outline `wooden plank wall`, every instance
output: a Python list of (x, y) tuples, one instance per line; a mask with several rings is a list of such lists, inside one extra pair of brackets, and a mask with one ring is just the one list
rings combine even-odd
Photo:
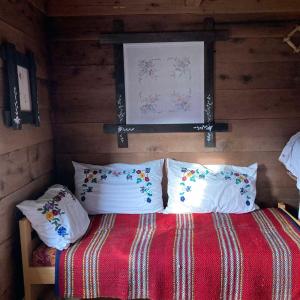
[[(18, 232), (15, 205), (23, 200), (34, 198), (48, 186), (52, 180), (54, 167), (53, 146), (53, 136), (50, 119), (51, 109), (49, 94), (49, 88), (47, 64), (47, 50), (44, 31), (45, 17), (43, 11), (42, 1), (37, 0), (30, 2), (24, 1), (1, 1), (0, 10), (0, 42), (8, 41), (14, 43), (19, 51), (32, 50), (37, 58), (38, 90), (41, 118), (41, 128), (36, 128), (26, 124), (21, 131), (15, 131), (4, 126), (1, 112), (0, 117), (0, 217), (1, 221), (0, 238), (0, 299), (13, 299), (22, 292), (19, 285), (21, 261), (18, 255)], [(4, 88), (4, 77), (3, 62), (0, 58), (0, 110), (3, 110)]]
[[(293, 28), (294, 23), (290, 22), (221, 24), (217, 27), (230, 30), (230, 40), (216, 43), (216, 120), (230, 123), (230, 133), (217, 133), (217, 145), (215, 149), (203, 148), (203, 135), (199, 133), (148, 134), (129, 135), (129, 149), (118, 149), (116, 136), (103, 133), (102, 127), (105, 122), (115, 122), (116, 118), (115, 106), (114, 67), (112, 46), (98, 45), (97, 39), (100, 32), (112, 32), (112, 21), (118, 17), (104, 17), (79, 17), (51, 18), (49, 26), (51, 37), (51, 62), (54, 85), (52, 89), (55, 109), (56, 167), (58, 179), (72, 186), (72, 171), (71, 160), (90, 163), (137, 162), (166, 157), (209, 164), (222, 163), (245, 165), (255, 162), (259, 162), (258, 183), (258, 201), (273, 206), (278, 199), (283, 199), (296, 206), (298, 196), (295, 184), (286, 174), (285, 170), (278, 161), (279, 154), (289, 137), (300, 129), (300, 56), (293, 53), (289, 47), (282, 42), (283, 37)], [(197, 16), (187, 15), (148, 16), (121, 16), (127, 32), (138, 31), (152, 31), (197, 30), (203, 27)]]
[(199, 16), (206, 16), (213, 15), (218, 21), (223, 20), (276, 20), (284, 18), (285, 20), (299, 17), (300, 9), (299, 1), (295, 0), (287, 0), (283, 1), (271, 0), (242, 0), (244, 1), (236, 0), (227, 1), (221, 0), (208, 1), (206, 0), (130, 0), (117, 0), (113, 1), (101, 0), (47, 0), (47, 11), (49, 16), (89, 16), (112, 15), (163, 14), (196, 14)]

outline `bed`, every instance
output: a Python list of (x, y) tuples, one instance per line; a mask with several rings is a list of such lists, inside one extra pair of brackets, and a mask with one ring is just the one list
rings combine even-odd
[(123, 299), (253, 299), (300, 299), (300, 231), (299, 222), (290, 215), (282, 204), (277, 208), (265, 209), (246, 214), (184, 214), (172, 215), (156, 214), (134, 215), (99, 215), (92, 218), (90, 227), (84, 238), (66, 250), (56, 252), (56, 266), (31, 266), (32, 254), (36, 242), (31, 239), (31, 224), (24, 218), (20, 222), (21, 241), (26, 300), (33, 299), (32, 284), (55, 284), (59, 295), (64, 298), (73, 297), (85, 298), (108, 297)]

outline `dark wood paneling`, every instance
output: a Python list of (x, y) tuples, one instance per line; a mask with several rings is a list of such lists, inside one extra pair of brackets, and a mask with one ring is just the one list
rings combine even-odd
[(44, 14), (48, 13), (46, 12), (47, 4), (47, 0), (29, 0), (29, 1), (32, 5), (38, 9)]
[(85, 1), (79, 0), (67, 0), (63, 1), (57, 0), (50, 0), (48, 3), (48, 13), (52, 16), (83, 16), (116, 15), (121, 14), (126, 15), (149, 14), (170, 14), (187, 13), (194, 14), (200, 17), (214, 14), (218, 21), (223, 20), (229, 20), (233, 21), (246, 19), (251, 20), (258, 20), (274, 18), (284, 19), (291, 18), (295, 18), (299, 17), (300, 11), (300, 6), (298, 2), (294, 0), (286, 0), (283, 3), (275, 0), (269, 1), (243, 0), (245, 1), (234, 0), (228, 1), (217, 0), (213, 1), (194, 1), (178, 0), (174, 1), (166, 0), (162, 0), (154, 2), (151, 0), (121, 0), (117, 2), (108, 1), (90, 0)]
[(216, 42), (216, 107), (215, 114), (218, 122), (224, 121), (230, 123), (230, 133), (217, 133), (217, 147), (213, 149), (203, 148), (203, 133), (145, 134), (129, 135), (129, 149), (118, 149), (115, 135), (104, 134), (102, 129), (103, 123), (112, 123), (116, 122), (114, 80), (113, 51), (110, 45), (100, 46), (97, 41), (101, 32), (111, 33), (114, 18), (124, 20), (125, 32), (186, 31), (203, 29), (202, 20), (198, 15), (181, 15), (153, 15), (119, 16), (54, 18), (50, 20), (52, 60), (55, 84), (53, 91), (55, 102), (55, 121), (57, 171), (59, 178), (72, 185), (72, 172), (71, 159), (87, 162), (104, 164), (111, 162), (139, 162), (157, 158), (170, 157), (182, 160), (204, 163), (233, 163), (239, 165), (246, 165), (257, 160), (259, 164), (258, 183), (258, 201), (273, 205), (280, 197), (284, 197), (295, 206), (297, 202), (297, 193), (294, 183), (286, 175), (284, 167), (277, 161), (280, 152), (290, 136), (299, 130), (300, 118), (300, 98), (299, 94), (300, 72), (300, 56), (294, 54), (288, 46), (282, 42), (283, 37), (294, 27), (295, 23), (279, 22), (272, 22), (240, 24), (217, 24), (217, 29), (230, 30), (230, 40)]
[[(300, 61), (300, 55), (291, 55), (291, 50), (289, 46), (285, 43), (283, 43), (282, 37), (275, 38), (275, 37), (262, 38), (252, 37), (247, 38), (232, 38), (228, 41), (218, 41), (216, 44), (216, 61), (225, 63), (229, 61), (232, 62), (246, 62), (250, 63), (265, 62), (291, 62)], [(282, 36), (285, 35), (283, 32)]]
[(31, 125), (25, 124), (22, 128), (22, 130), (15, 131), (4, 126), (2, 115), (0, 117), (0, 134), (1, 138), (0, 145), (0, 155), (13, 151), (49, 140), (53, 138), (52, 131), (52, 126), (50, 122), (50, 111), (45, 109), (40, 110), (41, 118), (41, 126), (38, 128)]
[[(23, 53), (28, 50), (33, 52), (35, 55), (37, 67), (37, 75), (39, 78), (48, 79), (47, 59), (47, 55), (46, 44), (45, 40), (35, 39), (29, 36), (25, 33), (14, 27), (9, 23), (7, 23), (0, 19), (0, 42), (9, 42), (15, 44), (18, 51), (23, 52)], [(2, 59), (0, 59), (0, 68), (3, 64)], [(2, 9), (2, 3), (1, 6)], [(5, 17), (8, 18), (8, 16)]]
[[(269, 62), (300, 61), (300, 55), (291, 55), (290, 47), (285, 43), (282, 42), (282, 38), (270, 38), (265, 39), (261, 38), (232, 38), (227, 41), (217, 41), (215, 45), (216, 56), (215, 58), (217, 63), (236, 62), (247, 62), (251, 63), (256, 62)], [(96, 41), (74, 40), (76, 41), (56, 41), (51, 44), (52, 58), (56, 65), (74, 65), (78, 66), (95, 65), (113, 65), (113, 54), (111, 45), (101, 45)]]
[(25, 33), (26, 36), (33, 38), (37, 41), (45, 41), (44, 26), (45, 22), (45, 18), (42, 12), (34, 7), (29, 1), (25, 0), (12, 1), (8, 0), (2, 0), (0, 8), (0, 16), (1, 20), (13, 27), (19, 31)]
[(61, 153), (115, 153), (122, 152), (126, 153), (147, 152), (207, 152), (216, 151), (220, 152), (243, 151), (280, 151), (290, 136), (298, 131), (300, 122), (299, 118), (295, 119), (258, 119), (236, 120), (230, 120), (230, 132), (218, 133), (216, 148), (210, 149), (203, 147), (202, 133), (187, 133), (135, 134), (130, 136), (130, 144), (128, 149), (119, 149), (114, 135), (103, 133), (102, 124), (98, 123), (74, 123), (56, 124), (55, 129), (55, 134), (57, 142), (56, 152)]
[[(0, 299), (22, 299), (22, 286), (20, 274), (21, 260), (19, 252), (17, 231), (18, 225), (16, 214), (16, 205), (23, 200), (32, 199), (42, 192), (52, 181), (52, 174), (54, 170), (54, 160), (52, 127), (50, 117), (52, 107), (50, 102), (49, 89), (47, 47), (44, 29), (45, 17), (42, 12), (41, 0), (32, 0), (29, 4), (28, 0), (13, 1), (3, 0), (0, 5), (0, 43), (7, 42), (15, 44), (18, 51), (23, 52), (29, 50), (34, 53), (37, 65), (37, 88), (41, 118), (41, 127), (37, 128), (31, 125), (24, 125), (22, 130), (16, 131), (4, 126), (2, 112), (0, 116), (0, 216), (2, 224), (0, 231)], [(4, 77), (3, 62), (0, 58), (0, 98), (4, 100)], [(0, 100), (0, 110), (2, 111), (4, 101)]]
[(51, 43), (51, 51), (52, 55), (51, 60), (57, 65), (74, 65), (78, 66), (83, 65), (113, 65), (114, 61), (113, 56), (113, 47), (110, 45), (101, 45), (96, 41), (61, 41)]
[(254, 89), (283, 89), (299, 87), (300, 81), (300, 64), (295, 62), (270, 62), (248, 63), (232, 63), (228, 61), (227, 63), (216, 63), (216, 89), (243, 89), (247, 90)]
[(18, 223), (16, 221), (16, 205), (26, 199), (35, 199), (35, 197), (40, 196), (46, 189), (51, 182), (53, 182), (53, 174), (46, 171), (43, 175), (33, 180), (28, 184), (24, 185), (14, 192), (1, 199), (0, 204), (0, 217), (3, 222), (6, 226), (2, 226), (0, 233), (0, 240), (4, 241), (13, 236), (16, 231), (18, 227)]
[[(282, 118), (289, 118), (300, 117), (300, 89), (245, 89), (243, 90), (217, 90), (215, 99), (216, 103), (215, 114), (217, 119), (241, 119)], [(57, 123), (79, 123), (85, 120), (90, 123), (100, 122), (101, 123), (114, 123), (116, 119), (115, 94), (114, 86), (107, 85), (91, 90), (83, 88), (79, 91), (70, 89), (68, 93), (64, 87), (59, 87), (53, 97), (56, 101), (55, 115)]]
[(1, 155), (0, 158), (0, 198), (2, 198), (17, 190), (20, 187), (24, 186), (40, 176), (53, 170), (53, 146), (52, 139), (48, 141), (43, 143), (30, 146), (25, 148)]
[(91, 66), (58, 66), (52, 68), (53, 72), (53, 79), (57, 88), (64, 87), (64, 89), (79, 90), (83, 87), (86, 89), (94, 89), (99, 88), (104, 85), (114, 85), (114, 66), (109, 65), (97, 66), (93, 65)]
[[(88, 41), (98, 41), (100, 33), (108, 33), (113, 31), (113, 19), (121, 19), (124, 23), (126, 32), (150, 32), (199, 30), (203, 29), (203, 19), (196, 15), (188, 14), (181, 14), (179, 15), (152, 15), (146, 16), (142, 15), (130, 16), (118, 16), (88, 17), (76, 17), (50, 18), (48, 23), (50, 37), (52, 40), (73, 41), (83, 40)], [(286, 23), (288, 22), (273, 22), (253, 23), (222, 24), (216, 25), (217, 29), (228, 29), (232, 38), (281, 38), (291, 31), (298, 22)]]
[(245, 90), (217, 90), (216, 95), (216, 105), (215, 114), (217, 119), (269, 119), (278, 118), (291, 119), (300, 117), (300, 89), (251, 89)]
[[(239, 90), (262, 89), (293, 89), (299, 87), (300, 81), (300, 63), (296, 62), (274, 62), (244, 63), (230, 63), (229, 61), (226, 63), (216, 63), (216, 90), (228, 90), (235, 89)], [(87, 90), (100, 88), (101, 86), (114, 85), (114, 66), (108, 65), (93, 65), (89, 66), (57, 66), (53, 67), (54, 79), (58, 91), (61, 87), (65, 90), (71, 90), (75, 91), (83, 89)]]

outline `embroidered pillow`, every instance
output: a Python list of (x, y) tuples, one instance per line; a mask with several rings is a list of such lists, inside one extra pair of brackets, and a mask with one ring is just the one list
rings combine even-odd
[(247, 167), (243, 167), (228, 165), (208, 165), (206, 166), (198, 164), (176, 161), (169, 159), (167, 160), (168, 180), (168, 205), (164, 212), (167, 213), (188, 213), (192, 212), (199, 213), (217, 212), (224, 213), (244, 213), (252, 211), (256, 208), (254, 203), (256, 195), (256, 185), (257, 163)]
[(163, 160), (156, 160), (134, 165), (135, 164), (125, 164), (119, 163), (102, 166), (83, 164), (73, 162), (75, 170), (75, 185), (76, 195), (86, 210), (90, 214), (117, 213), (138, 214), (159, 212), (163, 210), (162, 189), (161, 183), (162, 181), (162, 174)]
[(54, 185), (47, 190), (44, 195), (37, 200), (27, 200), (17, 205), (17, 206), (28, 219), (31, 223), (33, 228), (38, 234), (40, 238), (48, 247), (52, 247), (61, 250), (66, 249), (70, 244), (75, 242), (83, 236), (88, 228), (90, 221), (87, 213), (72, 193), (65, 187), (61, 185)]

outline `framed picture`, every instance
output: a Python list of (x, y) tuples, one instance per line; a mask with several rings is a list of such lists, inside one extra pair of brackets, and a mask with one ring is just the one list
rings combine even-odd
[(2, 56), (5, 62), (5, 75), (6, 89), (5, 100), (4, 119), (7, 126), (16, 129), (21, 129), (23, 124), (33, 124), (36, 126), (40, 125), (38, 106), (36, 76), (36, 67), (33, 52), (28, 52), (25, 54), (18, 52), (13, 44), (9, 43), (2, 45)]
[(123, 44), (124, 56), (125, 91), (126, 111), (126, 124), (173, 124), (204, 123), (204, 42), (143, 43)]
[(128, 148), (128, 134), (135, 133), (184, 132), (204, 132), (206, 147), (215, 147), (215, 131), (228, 131), (228, 123), (214, 123), (214, 40), (226, 40), (228, 36), (228, 31), (215, 31), (210, 19), (206, 25), (207, 30), (192, 32), (133, 33), (123, 33), (123, 22), (115, 22), (114, 28), (118, 33), (100, 35), (100, 43), (107, 44), (114, 44), (115, 73), (116, 87), (116, 96), (118, 124), (104, 124), (104, 131), (108, 133), (117, 133), (119, 147)]

